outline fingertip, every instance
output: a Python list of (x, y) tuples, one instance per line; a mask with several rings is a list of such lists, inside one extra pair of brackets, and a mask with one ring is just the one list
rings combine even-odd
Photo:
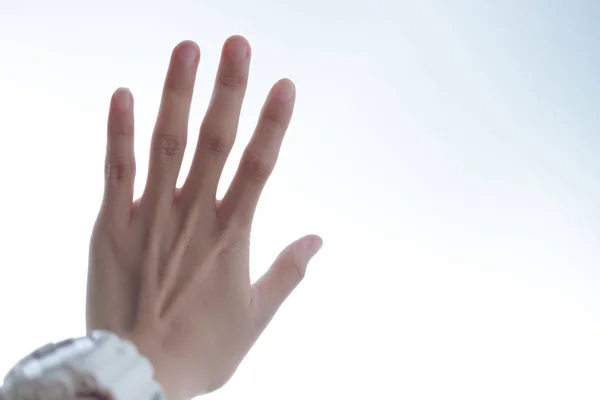
[(251, 48), (249, 43), (243, 36), (235, 35), (228, 38), (225, 43), (224, 46), (228, 56), (235, 62), (239, 62), (249, 58), (251, 52)]
[(132, 101), (132, 94), (128, 88), (121, 87), (116, 90), (113, 95), (112, 101), (114, 106), (116, 110), (122, 112), (127, 111), (131, 107)]
[(184, 40), (177, 44), (176, 49), (180, 49), (184, 47), (189, 49), (198, 53), (200, 53), (200, 49), (198, 44), (195, 41), (191, 40)]
[(296, 90), (295, 85), (290, 79), (286, 78), (280, 80), (274, 85), (272, 93), (273, 97), (277, 100), (281, 102), (287, 102), (291, 100), (295, 97)]
[(194, 41), (186, 40), (179, 43), (175, 48), (173, 52), (179, 62), (186, 66), (192, 66), (196, 64), (199, 60), (200, 56), (200, 49), (198, 45)]
[(312, 234), (314, 235), (309, 235), (304, 238), (303, 240), (304, 246), (307, 250), (309, 252), (313, 255), (315, 254), (322, 248), (323, 244), (323, 238), (318, 235), (316, 235)]
[(249, 46), (249, 43), (247, 39), (242, 35), (237, 34), (229, 37), (228, 38), (226, 41), (227, 44), (233, 40), (240, 40), (246, 43), (247, 46)]

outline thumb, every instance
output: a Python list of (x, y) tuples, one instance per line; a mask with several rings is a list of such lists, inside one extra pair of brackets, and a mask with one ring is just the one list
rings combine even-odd
[(288, 245), (279, 255), (267, 272), (254, 284), (253, 291), (253, 304), (256, 320), (261, 330), (265, 328), (277, 311), (281, 305), (301, 281), (305, 275), (308, 263), (321, 248), (323, 241), (318, 235), (308, 235)]

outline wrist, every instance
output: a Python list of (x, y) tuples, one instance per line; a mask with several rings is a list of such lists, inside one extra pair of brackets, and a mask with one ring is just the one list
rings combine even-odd
[(166, 400), (189, 400), (194, 396), (188, 396), (184, 389), (179, 385), (176, 377), (164, 362), (160, 355), (161, 353), (159, 346), (151, 339), (146, 335), (133, 333), (125, 336), (122, 338), (129, 340), (136, 346), (139, 353), (149, 361), (153, 369), (154, 373), (153, 378), (161, 387)]

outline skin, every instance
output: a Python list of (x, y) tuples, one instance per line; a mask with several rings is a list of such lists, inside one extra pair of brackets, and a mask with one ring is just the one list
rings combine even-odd
[(201, 126), (191, 168), (183, 187), (176, 188), (187, 139), (188, 120), (200, 51), (195, 43), (187, 41), (177, 45), (172, 54), (151, 145), (149, 166), (145, 189), (140, 199), (134, 201), (133, 192), (135, 172), (133, 98), (127, 89), (118, 89), (113, 95), (109, 111), (104, 196), (91, 239), (88, 281), (87, 330), (107, 329), (133, 341), (154, 365), (156, 378), (163, 387), (169, 400), (187, 399), (216, 390), (227, 382), (283, 302), (303, 278), (309, 261), (320, 249), (322, 241), (318, 235), (308, 235), (288, 245), (259, 280), (252, 284), (249, 274), (249, 241), (254, 213), (263, 188), (275, 165), (283, 138), (291, 118), (296, 94), (294, 84), (285, 78), (274, 85), (265, 102), (253, 135), (244, 152), (236, 174), (224, 198), (216, 200), (217, 186), (224, 166), (235, 139), (240, 112), (247, 84), (250, 59), (250, 46), (244, 38), (237, 36), (228, 39), (224, 46), (210, 105)]

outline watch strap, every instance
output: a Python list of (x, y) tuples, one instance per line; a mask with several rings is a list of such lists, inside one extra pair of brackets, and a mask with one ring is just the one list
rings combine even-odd
[(102, 396), (110, 400), (165, 400), (161, 386), (153, 378), (154, 370), (149, 360), (139, 352), (133, 342), (123, 339), (108, 331), (94, 331), (84, 338), (66, 340), (60, 343), (46, 345), (31, 354), (16, 365), (5, 378), (4, 386), (0, 391), (0, 400), (57, 400), (74, 399), (78, 396)]

